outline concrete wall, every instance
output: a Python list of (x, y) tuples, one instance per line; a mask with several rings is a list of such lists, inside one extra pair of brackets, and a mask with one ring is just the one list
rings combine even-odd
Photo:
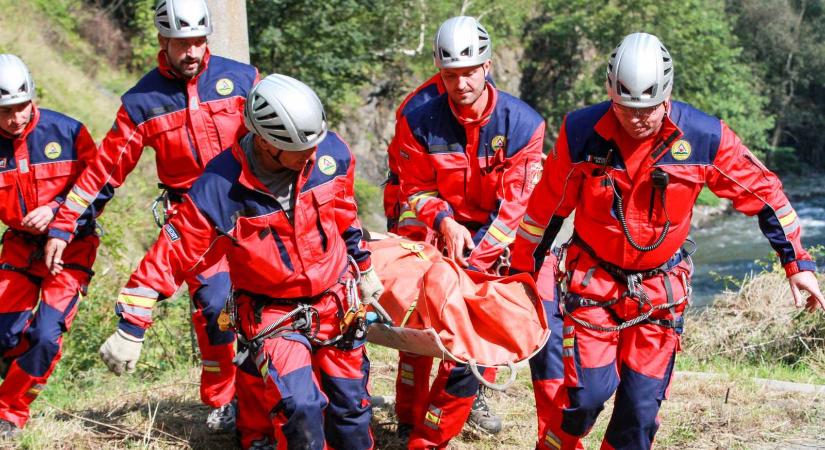
[(249, 46), (246, 7), (246, 0), (207, 0), (213, 24), (213, 32), (209, 39), (210, 51), (214, 54), (249, 63)]

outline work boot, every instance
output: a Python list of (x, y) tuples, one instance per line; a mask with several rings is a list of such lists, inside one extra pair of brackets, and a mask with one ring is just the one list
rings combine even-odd
[(206, 420), (206, 424), (208, 429), (214, 432), (227, 432), (235, 430), (236, 418), (236, 409), (234, 401), (233, 401), (213, 410), (209, 414)]
[(467, 421), (484, 431), (494, 435), (501, 431), (503, 426), (502, 419), (491, 411), (486, 400), (487, 396), (483, 388), (484, 387), (480, 387), (472, 406), (471, 412)]
[(22, 430), (14, 424), (9, 421), (0, 418), (0, 439), (11, 440), (16, 438), (21, 434)]
[(263, 436), (263, 438), (253, 441), (249, 447), (245, 450), (275, 450), (276, 448), (275, 442), (269, 438)]

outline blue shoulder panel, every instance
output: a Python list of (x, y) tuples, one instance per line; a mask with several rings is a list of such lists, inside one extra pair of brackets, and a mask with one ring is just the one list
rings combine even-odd
[(543, 123), (544, 119), (532, 108), (521, 100), (503, 91), (498, 91), (498, 99), (489, 122), (483, 128), (479, 138), (481, 147), (478, 153), (479, 156), (493, 156), (497, 146), (502, 141), (506, 151), (506, 156), (509, 158), (513, 156), (528, 143), (538, 127)]
[(181, 80), (175, 80), (164, 77), (157, 68), (148, 73), (132, 88), (121, 97), (122, 103), (133, 123), (137, 126), (155, 117), (186, 108), (187, 104), (185, 89)]
[(449, 153), (463, 153), (466, 145), (466, 136), (463, 128), (454, 117), (449, 105), (448, 97), (445, 93), (430, 100), (411, 112), (407, 118), (413, 136), (430, 154)]
[(60, 113), (46, 109), (40, 109), (40, 118), (35, 128), (27, 138), (27, 143), (31, 164), (49, 163), (60, 161), (72, 161), (78, 158), (75, 142), (82, 125), (79, 121)]
[(14, 157), (13, 141), (0, 135), (0, 173), (2, 173), (16, 168), (16, 161)]
[(401, 115), (406, 116), (411, 112), (430, 100), (439, 96), (438, 87), (437, 83), (431, 83), (431, 84), (417, 92), (407, 103), (403, 109)]
[(240, 217), (256, 217), (272, 213), (281, 209), (276, 200), (262, 193), (247, 188), (238, 182), (241, 171), (241, 163), (235, 159), (231, 149), (227, 149), (209, 162), (204, 172), (195, 182), (189, 192), (189, 196), (197, 208), (223, 233), (228, 233), (234, 228), (236, 220)]
[[(608, 101), (571, 112), (567, 115), (565, 123), (565, 129), (567, 138), (567, 142), (571, 160), (574, 163), (585, 161), (588, 154), (604, 143), (604, 139), (595, 132), (594, 127), (610, 108), (611, 102)], [(594, 140), (601, 142), (594, 142)]]
[[(350, 150), (347, 145), (340, 137), (337, 133), (330, 131), (324, 139), (318, 146), (315, 157), (315, 163), (310, 174), (300, 192), (305, 192), (330, 181), (337, 177), (346, 176), (352, 161), (352, 156)], [(330, 166), (325, 165), (324, 170), (331, 172), (327, 175), (321, 168), (322, 158), (326, 160), (331, 157), (335, 164), (334, 170), (330, 171)]]
[[(709, 115), (685, 103), (673, 101), (670, 118), (683, 133), (683, 136), (672, 144), (671, 150), (666, 152), (656, 165), (691, 164), (712, 164), (718, 150), (721, 138), (721, 123), (719, 119)], [(674, 158), (672, 149), (684, 146), (683, 140), (688, 142), (689, 148), (684, 147), (689, 153), (680, 161)]]
[(235, 96), (246, 98), (254, 83), (257, 73), (253, 66), (218, 56), (211, 55), (206, 71), (198, 76), (198, 93), (201, 102), (207, 102)]

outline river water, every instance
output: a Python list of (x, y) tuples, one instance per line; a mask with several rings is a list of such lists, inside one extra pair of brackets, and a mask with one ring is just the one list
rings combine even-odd
[[(707, 305), (715, 295), (725, 288), (724, 282), (715, 278), (711, 273), (715, 272), (721, 276), (729, 275), (739, 279), (749, 273), (761, 270), (757, 260), (766, 261), (773, 251), (759, 229), (756, 218), (734, 212), (733, 214), (720, 217), (701, 227), (694, 228), (690, 236), (697, 244), (697, 250), (694, 256), (695, 274), (693, 278), (695, 306)], [(801, 221), (803, 236), (802, 240), (806, 248), (813, 245), (825, 245), (825, 194), (796, 200), (791, 200)], [(820, 258), (818, 266), (823, 267), (825, 259)]]

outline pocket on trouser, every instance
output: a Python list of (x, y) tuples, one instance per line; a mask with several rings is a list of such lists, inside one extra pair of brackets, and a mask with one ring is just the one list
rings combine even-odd
[(675, 359), (675, 354), (680, 347), (680, 337), (673, 329), (654, 324), (647, 323), (634, 326), (621, 331), (620, 357), (623, 365), (627, 366), (632, 370), (648, 377), (663, 380), (668, 379)]

